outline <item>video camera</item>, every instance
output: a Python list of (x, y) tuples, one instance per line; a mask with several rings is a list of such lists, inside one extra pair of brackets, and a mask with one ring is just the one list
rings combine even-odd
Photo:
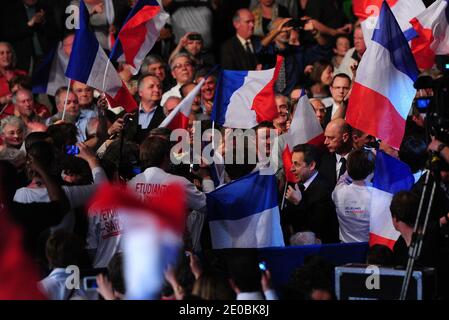
[(433, 89), (433, 96), (423, 97), (415, 99), (414, 106), (422, 113), (426, 113), (426, 127), (430, 136), (434, 137), (440, 141), (449, 144), (449, 107), (448, 109), (449, 101), (449, 56), (441, 57), (439, 64), (444, 73), (441, 78), (434, 80), (430, 77), (420, 77), (415, 83), (415, 89)]
[(292, 27), (293, 29), (298, 31), (304, 29), (304, 27), (308, 20), (298, 19), (291, 19), (283, 26), (288, 27)]

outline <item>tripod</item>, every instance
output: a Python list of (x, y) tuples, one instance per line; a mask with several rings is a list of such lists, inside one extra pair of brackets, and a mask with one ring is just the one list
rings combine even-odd
[(406, 272), (402, 286), (400, 295), (399, 300), (405, 300), (407, 295), (408, 290), (415, 262), (419, 259), (421, 253), (424, 237), (426, 233), (428, 221), (429, 218), (435, 192), (437, 182), (435, 178), (432, 182), (431, 191), (423, 224), (421, 220), (421, 216), (424, 210), (424, 205), (425, 197), (427, 190), (429, 186), (429, 180), (431, 173), (428, 169), (426, 175), (425, 181), (419, 204), (417, 217), (416, 218), (411, 244), (409, 248), (409, 256), (406, 269)]

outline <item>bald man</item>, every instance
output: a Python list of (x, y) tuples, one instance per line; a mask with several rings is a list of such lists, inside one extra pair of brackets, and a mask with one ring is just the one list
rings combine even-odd
[(256, 55), (256, 51), (260, 46), (260, 42), (254, 35), (254, 28), (255, 20), (253, 14), (247, 9), (238, 9), (233, 18), (233, 26), (236, 31), (236, 35), (225, 42), (221, 49), (221, 65), (223, 69), (234, 70), (255, 70), (258, 63)]
[(338, 180), (346, 171), (346, 163), (347, 157), (352, 148), (352, 137), (351, 132), (352, 130), (349, 124), (343, 119), (339, 118), (331, 121), (326, 127), (325, 132), (325, 145), (328, 151), (327, 153), (323, 154), (321, 159), (320, 174), (333, 186), (335, 186)]

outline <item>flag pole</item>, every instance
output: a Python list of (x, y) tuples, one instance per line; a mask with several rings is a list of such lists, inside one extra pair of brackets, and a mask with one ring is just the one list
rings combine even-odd
[(105, 69), (104, 75), (103, 77), (102, 90), (104, 93), (105, 89), (105, 85), (106, 77), (110, 62), (110, 60), (108, 57), (107, 63)]
[(68, 100), (68, 97), (70, 90), (71, 79), (69, 78), (68, 77), (68, 82), (66, 94), (64, 105), (62, 117), (62, 119), (60, 120), (64, 121), (65, 117), (67, 104)]
[(286, 196), (286, 193), (288, 185), (287, 175), (285, 175), (286, 180), (285, 183), (283, 194), (281, 206), (281, 210), (285, 209), (284, 208)]

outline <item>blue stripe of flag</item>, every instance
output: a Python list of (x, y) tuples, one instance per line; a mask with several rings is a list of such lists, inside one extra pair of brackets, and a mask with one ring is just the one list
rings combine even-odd
[(208, 221), (223, 220), (238, 220), (264, 211), (278, 206), (276, 177), (273, 175), (262, 175), (258, 172), (255, 172), (230, 183), (210, 193), (206, 194), (207, 198)]
[(386, 1), (384, 1), (381, 10), (378, 21), (377, 27), (374, 31), (372, 40), (378, 43), (387, 49), (390, 53), (391, 60), (396, 69), (409, 76), (414, 82), (419, 75), (419, 71), (412, 53), (407, 41), (399, 25)]
[(79, 28), (76, 32), (72, 50), (68, 66), (65, 74), (68, 78), (76, 80), (83, 83), (87, 83), (98, 51), (99, 45), (94, 33), (90, 31), (88, 26), (89, 20), (89, 13), (83, 1), (80, 1), (80, 23)]
[(226, 114), (230, 101), (230, 99), (234, 92), (244, 85), (245, 78), (248, 74), (248, 71), (242, 71), (222, 70), (218, 79), (211, 118), (211, 119), (222, 126), (225, 122)]
[(449, 0), (444, 0), (447, 2), (448, 2), (446, 7), (445, 10), (445, 15), (447, 24), (449, 24)]
[(374, 175), (373, 183), (373, 187), (382, 190), (391, 194), (394, 194), (400, 191), (409, 190), (414, 186), (414, 177), (408, 165), (393, 157), (379, 150), (376, 155)]
[(32, 92), (35, 94), (43, 93), (47, 93), (47, 88), (49, 80), (52, 65), (56, 55), (58, 46), (56, 45), (46, 56), (33, 75), (32, 80)]

